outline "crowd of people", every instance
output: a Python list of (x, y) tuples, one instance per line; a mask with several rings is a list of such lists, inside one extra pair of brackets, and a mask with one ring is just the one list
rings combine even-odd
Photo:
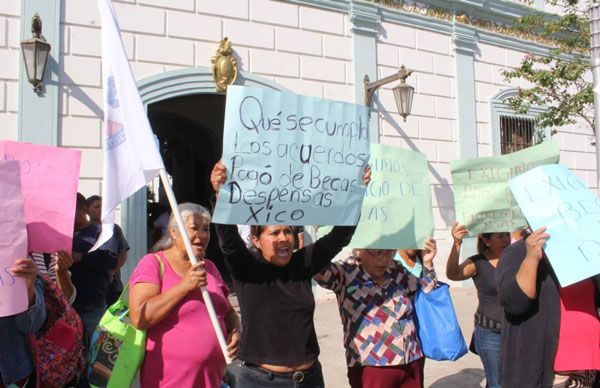
[[(440, 285), (433, 264), (437, 251), (436, 241), (430, 237), (421, 249), (353, 249), (350, 257), (332, 261), (351, 240), (357, 226), (335, 226), (327, 235), (306, 246), (300, 238), (302, 231), (290, 226), (262, 225), (240, 228), (235, 225), (215, 224), (216, 235), (239, 302), (241, 320), (229, 300), (230, 291), (214, 263), (205, 254), (210, 238), (211, 213), (200, 205), (185, 203), (178, 208), (198, 263), (192, 264), (174, 215), (164, 221), (165, 232), (156, 237), (152, 250), (140, 260), (128, 282), (131, 324), (147, 334), (145, 357), (140, 370), (140, 387), (250, 387), (295, 387), (316, 388), (325, 386), (314, 322), (315, 302), (311, 285), (313, 280), (336, 294), (342, 324), (349, 385), (353, 388), (423, 388), (425, 359), (418, 334), (414, 303), (416, 292), (429, 293)], [(599, 289), (598, 276), (561, 289), (542, 248), (550, 237), (543, 227), (531, 233), (525, 229), (513, 242), (509, 233), (484, 233), (477, 236), (477, 254), (459, 263), (462, 242), (469, 232), (464, 225), (452, 224), (453, 242), (446, 265), (446, 278), (456, 281), (474, 280), (478, 299), (471, 349), (480, 356), (488, 388), (594, 387), (600, 368), (600, 324), (596, 297)], [(90, 253), (101, 232), (100, 212), (102, 198), (77, 195), (72, 251), (31, 252), (29, 258), (16, 258), (8, 272), (27, 281), (28, 309), (20, 314), (0, 318), (0, 387), (40, 387), (36, 355), (30, 345), (30, 338), (38, 334), (47, 318), (44, 290), (45, 278), (55, 282), (79, 316), (83, 329), (83, 359), (89, 356), (92, 335), (108, 306), (117, 301), (123, 290), (119, 270), (127, 259), (128, 243), (117, 225), (112, 239)], [(228, 357), (237, 360), (227, 366), (216, 336), (200, 288), (207, 289), (227, 344)], [(216, 197), (227, 178), (227, 168), (219, 162), (215, 165), (209, 178)], [(89, 387), (84, 366), (67, 386)], [(368, 185), (372, 175), (367, 165), (362, 184)]]

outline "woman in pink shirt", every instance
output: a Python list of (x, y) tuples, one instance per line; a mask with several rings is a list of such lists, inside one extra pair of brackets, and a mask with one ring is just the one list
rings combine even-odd
[[(228, 290), (213, 262), (206, 259), (192, 265), (188, 258), (182, 237), (177, 228), (175, 220), (171, 215), (168, 234), (155, 245), (156, 254), (146, 255), (139, 263), (130, 279), (130, 315), (134, 326), (148, 332), (145, 358), (141, 368), (140, 379), (142, 387), (181, 388), (220, 387), (225, 362), (199, 288), (206, 285), (227, 340), (230, 356), (235, 358), (239, 336), (239, 319), (227, 299)], [(195, 255), (203, 259), (210, 236), (211, 217), (207, 210), (196, 204), (186, 203), (179, 206)], [(161, 276), (161, 262), (164, 270)]]

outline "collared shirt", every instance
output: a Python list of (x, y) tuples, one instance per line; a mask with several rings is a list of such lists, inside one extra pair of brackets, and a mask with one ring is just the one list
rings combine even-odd
[(365, 365), (374, 366), (392, 366), (411, 363), (423, 356), (415, 325), (413, 303), (416, 291), (420, 288), (426, 293), (437, 287), (437, 280), (434, 271), (424, 267), (422, 277), (416, 277), (404, 269), (400, 264), (396, 263), (386, 271), (384, 283), (380, 285), (363, 269), (355, 258), (351, 257), (343, 261), (326, 266), (314, 279), (322, 286), (332, 290), (336, 293), (343, 326), (347, 363), (349, 367)]

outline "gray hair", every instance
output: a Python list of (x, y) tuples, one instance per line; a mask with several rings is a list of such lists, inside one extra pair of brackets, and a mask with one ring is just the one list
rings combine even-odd
[[(211, 221), (211, 216), (207, 209), (200, 205), (194, 203), (186, 202), (178, 206), (178, 209), (184, 221), (185, 222), (190, 216), (199, 215), (205, 219), (209, 224)], [(177, 223), (174, 214), (171, 212), (167, 228), (167, 233), (158, 241), (155, 244), (151, 249), (152, 253), (167, 249), (173, 246), (174, 243), (170, 233), (171, 230), (176, 230), (179, 234)]]

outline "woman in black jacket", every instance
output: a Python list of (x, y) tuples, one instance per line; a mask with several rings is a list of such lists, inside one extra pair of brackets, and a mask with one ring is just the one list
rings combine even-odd
[[(291, 226), (276, 225), (256, 225), (251, 228), (252, 249), (248, 249), (239, 235), (236, 225), (215, 224), (216, 230), (226, 263), (233, 278), (242, 316), (242, 336), (237, 357), (242, 363), (232, 367), (230, 373), (236, 381), (229, 381), (232, 386), (248, 388), (259, 387), (324, 387), (323, 375), (318, 360), (319, 350), (313, 320), (315, 305), (311, 284), (312, 277), (331, 261), (340, 250), (351, 241), (356, 226), (337, 226), (327, 235), (308, 247), (293, 251), (294, 240)], [(226, 181), (227, 175), (226, 167), (220, 162), (215, 165), (211, 174), (211, 182), (217, 195), (220, 185)], [(362, 180), (366, 186), (370, 180), (370, 170), (367, 166)]]

